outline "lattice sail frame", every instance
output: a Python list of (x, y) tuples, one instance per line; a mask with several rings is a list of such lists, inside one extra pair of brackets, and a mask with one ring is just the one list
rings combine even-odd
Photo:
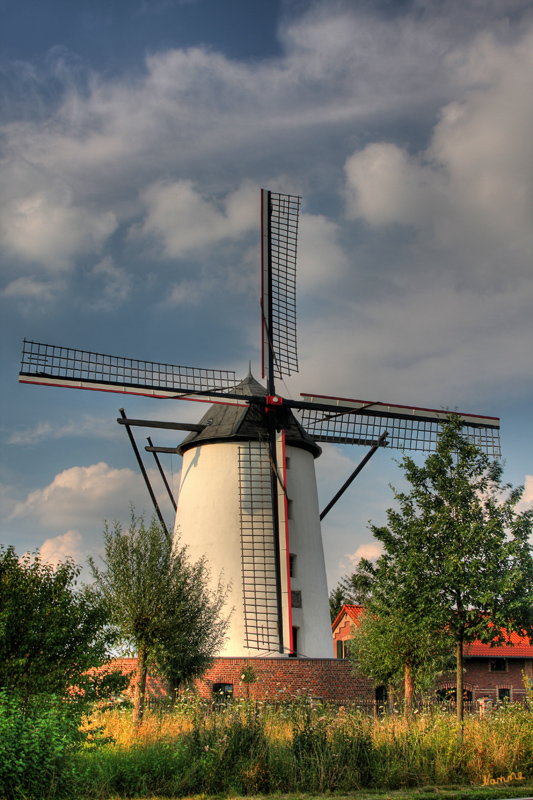
[(245, 643), (247, 647), (267, 651), (274, 651), (278, 648), (276, 575), (273, 524), (271, 469), (268, 453), (262, 442), (248, 442), (239, 446), (239, 476), (242, 580), (245, 628)]
[(173, 365), (114, 356), (24, 340), (20, 377), (20, 382), (124, 392), (161, 397), (173, 397), (178, 392), (226, 391), (235, 389), (237, 381), (233, 371), (207, 369)]
[(267, 376), (269, 352), (273, 353), (275, 377), (281, 378), (298, 371), (296, 320), (296, 269), (298, 229), (300, 197), (262, 190), (262, 329), (263, 377)]
[[(303, 408), (298, 411), (304, 429), (317, 441), (345, 444), (375, 445), (383, 431), (388, 431), (387, 443), (389, 447), (404, 450), (432, 452), (436, 450), (442, 423), (446, 418), (447, 412), (428, 409), (409, 409), (399, 406), (386, 406), (380, 403), (366, 404), (360, 401), (351, 401), (358, 404), (359, 408), (342, 411)], [(499, 458), (501, 454), (499, 431), (499, 419), (459, 414), (463, 422), (463, 434), (473, 443), (489, 456)], [(324, 398), (324, 402), (331, 403), (335, 398)], [(347, 401), (338, 399), (339, 405)], [(364, 406), (374, 405), (372, 410)]]

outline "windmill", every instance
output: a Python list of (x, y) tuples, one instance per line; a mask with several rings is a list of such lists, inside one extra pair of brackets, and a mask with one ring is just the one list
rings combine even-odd
[[(178, 447), (155, 447), (149, 437), (147, 451), (152, 452), (176, 512), (176, 525), (193, 558), (206, 556), (214, 574), (223, 569), (225, 580), (231, 582), (233, 612), (224, 656), (302, 655), (327, 658), (333, 655), (329, 608), (320, 523), (374, 453), (383, 446), (428, 452), (435, 448), (443, 411), (328, 396), (304, 394), (297, 401), (278, 396), (274, 382), (298, 371), (296, 327), (296, 259), (300, 197), (261, 190), (261, 295), (262, 377), (266, 379), (266, 389), (250, 374), (238, 383), (234, 372), (187, 367), (110, 356), (75, 349), (24, 341), (20, 382), (194, 401), (210, 404), (198, 424), (129, 419), (122, 408), (118, 422), (125, 426), (156, 510), (165, 525), (132, 431), (135, 426), (188, 432)], [(319, 441), (370, 447), (364, 458), (324, 510), (319, 512), (314, 463), (321, 451)], [(499, 419), (460, 413), (465, 434), (488, 454), (499, 456)], [(179, 498), (177, 505), (158, 457), (163, 453), (180, 453), (183, 459)]]

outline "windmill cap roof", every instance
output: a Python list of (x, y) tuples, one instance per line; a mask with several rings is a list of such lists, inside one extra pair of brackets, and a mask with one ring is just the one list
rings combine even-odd
[[(189, 433), (177, 448), (181, 455), (189, 449), (198, 445), (234, 441), (255, 441), (268, 439), (268, 429), (263, 406), (255, 403), (245, 406), (238, 406), (222, 402), (213, 404), (200, 420), (200, 424), (206, 426), (202, 431)], [(308, 450), (316, 458), (322, 453), (321, 449), (303, 428), (290, 409), (282, 405), (276, 408), (276, 416), (285, 432), (286, 444)], [(256, 380), (250, 372), (237, 386), (233, 393), (249, 397), (267, 397), (267, 389)]]

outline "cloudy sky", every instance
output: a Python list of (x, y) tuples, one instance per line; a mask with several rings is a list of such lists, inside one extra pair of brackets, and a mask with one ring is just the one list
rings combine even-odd
[[(0, 200), (1, 427), (0, 504), (3, 542), (23, 551), (38, 549), (51, 562), (70, 554), (81, 563), (100, 550), (103, 519), (127, 521), (129, 503), (150, 513), (150, 503), (124, 430), (115, 421), (122, 404), (128, 416), (197, 421), (204, 411), (194, 404), (22, 385), (17, 380), (23, 338), (142, 359), (247, 372), (260, 376), (259, 247), (259, 187), (303, 196), (298, 257), (298, 330), (300, 373), (288, 379), (281, 393), (295, 398), (303, 391), (501, 416), (506, 480), (527, 486), (524, 506), (533, 500), (532, 416), (533, 316), (533, 9), (530, 0), (153, 0), (0, 0), (1, 161)], [(330, 589), (361, 555), (375, 552), (367, 520), (382, 524), (393, 497), (388, 483), (403, 486), (393, 452), (379, 452), (323, 524)], [(317, 466), (321, 504), (325, 505), (365, 452), (359, 448), (325, 447)], [(176, 486), (181, 461), (176, 455), (164, 463)], [(177, 444), (156, 434), (157, 444)]]

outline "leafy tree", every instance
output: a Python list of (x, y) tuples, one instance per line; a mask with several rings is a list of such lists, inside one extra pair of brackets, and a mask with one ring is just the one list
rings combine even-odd
[(227, 593), (220, 582), (215, 592), (208, 590), (209, 573), (204, 559), (190, 564), (185, 548), (169, 542), (164, 530), (154, 517), (148, 527), (142, 518), (136, 518), (133, 511), (129, 530), (124, 531), (118, 521), (111, 530), (106, 524), (104, 532), (105, 554), (103, 560), (106, 570), (100, 570), (91, 558), (89, 562), (99, 591), (111, 610), (112, 619), (121, 631), (123, 642), (137, 653), (137, 667), (135, 679), (134, 720), (140, 724), (143, 714), (147, 672), (150, 663), (155, 665), (163, 676), (170, 680), (174, 688), (204, 672), (224, 639), (228, 621), (221, 616)]
[(497, 462), (493, 462), (463, 435), (459, 418), (451, 413), (443, 423), (435, 452), (429, 455), (423, 466), (417, 466), (411, 458), (405, 457), (400, 464), (412, 489), (407, 493), (394, 493), (399, 508), (387, 510), (387, 527), (372, 527), (373, 535), (383, 543), (385, 551), (375, 565), (363, 560), (359, 566), (359, 584), (381, 608), (401, 609), (406, 623), (416, 633), (417, 620), (423, 619), (426, 631), (440, 632), (451, 637), (455, 646), (457, 669), (457, 710), (459, 722), (463, 717), (463, 645), (478, 639), (496, 645), (512, 632), (533, 637), (533, 557), (529, 539), (533, 526), (533, 511), (518, 513), (516, 507), (524, 490), (502, 484), (502, 466)]
[(336, 588), (331, 591), (329, 595), (329, 602), (331, 622), (333, 623), (342, 609), (343, 605), (348, 602), (342, 585), (340, 582)]
[[(41, 694), (54, 694), (63, 695), (75, 685), (88, 701), (104, 690), (100, 673), (88, 671), (109, 661), (111, 648), (116, 638), (115, 632), (109, 627), (107, 610), (101, 600), (88, 587), (78, 588), (77, 581), (81, 568), (68, 559), (55, 567), (42, 562), (38, 554), (27, 554), (19, 559), (13, 547), (0, 546), (0, 687), (17, 691), (24, 699)], [(105, 682), (109, 682), (109, 674), (105, 673)]]
[(371, 599), (368, 603), (354, 634), (350, 647), (350, 655), (357, 669), (380, 684), (387, 685), (389, 692), (389, 696), (403, 684), (406, 716), (410, 714), (415, 693), (420, 690), (427, 691), (433, 684), (436, 674), (452, 667), (448, 637), (439, 636), (437, 632), (428, 628), (425, 620), (415, 615), (406, 615), (403, 609), (394, 607), (390, 602), (386, 608), (380, 606), (376, 601)]

